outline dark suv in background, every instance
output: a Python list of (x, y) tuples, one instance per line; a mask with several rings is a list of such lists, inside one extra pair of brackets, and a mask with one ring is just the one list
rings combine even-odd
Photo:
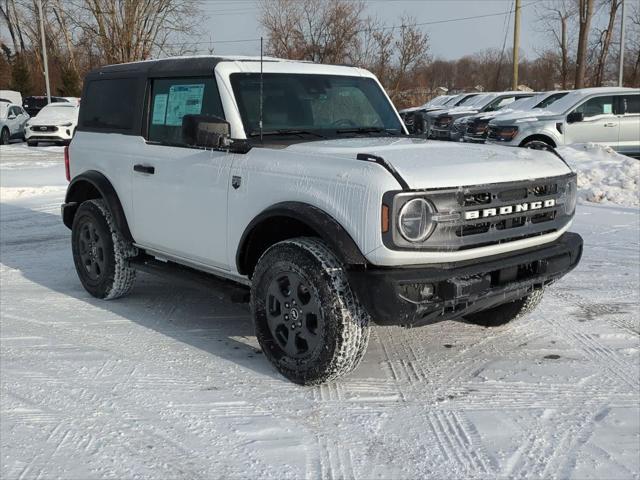
[[(31, 117), (36, 116), (38, 112), (48, 104), (47, 96), (30, 96), (23, 99), (23, 107)], [(51, 103), (60, 102), (68, 102), (68, 100), (62, 97), (51, 96)]]

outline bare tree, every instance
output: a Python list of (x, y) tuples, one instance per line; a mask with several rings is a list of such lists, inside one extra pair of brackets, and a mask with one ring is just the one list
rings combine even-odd
[(552, 1), (540, 3), (539, 20), (542, 25), (542, 30), (546, 33), (551, 34), (554, 40), (554, 48), (559, 49), (560, 69), (560, 83), (563, 89), (568, 88), (570, 63), (569, 58), (570, 43), (569, 40), (569, 32), (570, 22), (576, 14), (575, 2), (561, 1), (563, 2)]
[(261, 14), (261, 22), (267, 33), (267, 49), (270, 54), (287, 58), (307, 60), (323, 63), (342, 63), (350, 60), (353, 53), (358, 50), (358, 38), (360, 31), (366, 26), (362, 16), (364, 5), (363, 1), (327, 0), (262, 0), (260, 4)]
[(603, 4), (608, 7), (608, 20), (607, 27), (599, 32), (598, 42), (596, 46), (597, 54), (597, 60), (593, 84), (596, 86), (601, 86), (605, 79), (607, 60), (608, 55), (613, 36), (617, 12), (622, 0), (604, 0)]
[(85, 34), (92, 36), (106, 63), (121, 63), (151, 58), (155, 54), (169, 52), (172, 47), (182, 45), (170, 43), (172, 38), (183, 37), (195, 31), (198, 14), (198, 8), (196, 0), (81, 0), (77, 4), (83, 14), (78, 19), (78, 25)]
[(579, 29), (578, 38), (578, 43), (576, 59), (576, 68), (574, 85), (576, 89), (583, 88), (585, 78), (586, 66), (588, 43), (592, 17), (594, 12), (594, 0), (578, 0)]

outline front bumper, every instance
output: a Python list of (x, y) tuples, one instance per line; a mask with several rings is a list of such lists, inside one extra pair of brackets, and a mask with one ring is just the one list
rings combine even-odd
[[(583, 241), (579, 234), (565, 233), (554, 242), (522, 251), (458, 263), (396, 268), (373, 268), (349, 271), (349, 279), (352, 288), (376, 324), (415, 326), (463, 317), (468, 314), (493, 307), (516, 300), (559, 279), (577, 265), (582, 255)], [(416, 301), (415, 297), (406, 293), (418, 291), (430, 284), (434, 295), (430, 299)]]
[(486, 135), (482, 134), (476, 134), (478, 135), (470, 134), (465, 134), (463, 138), (465, 142), (472, 143), (485, 143), (486, 139)]

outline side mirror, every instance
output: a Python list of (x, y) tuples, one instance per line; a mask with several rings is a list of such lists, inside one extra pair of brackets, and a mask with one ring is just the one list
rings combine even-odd
[(182, 122), (182, 140), (185, 145), (207, 148), (220, 148), (227, 147), (229, 143), (230, 133), (230, 123), (221, 118), (211, 115), (184, 115)]
[(584, 114), (581, 112), (575, 112), (575, 111), (568, 114), (567, 118), (567, 122), (570, 123), (582, 122), (584, 119)]

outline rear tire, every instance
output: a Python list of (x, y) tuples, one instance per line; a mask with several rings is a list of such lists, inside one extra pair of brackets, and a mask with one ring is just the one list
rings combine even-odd
[(496, 327), (504, 325), (518, 318), (520, 318), (530, 313), (538, 306), (542, 299), (544, 291), (542, 288), (534, 291), (530, 294), (517, 300), (503, 304), (493, 308), (475, 313), (470, 314), (464, 317), (468, 322), (487, 327)]
[(349, 286), (344, 267), (327, 245), (317, 238), (297, 238), (278, 243), (269, 248), (259, 260), (254, 273), (251, 294), (251, 305), (257, 338), (265, 355), (280, 373), (293, 382), (304, 385), (315, 385), (331, 381), (354, 370), (359, 364), (366, 350), (369, 337), (369, 315), (360, 304)]
[(72, 227), (72, 252), (77, 273), (84, 288), (94, 297), (107, 300), (121, 297), (127, 295), (133, 287), (136, 275), (136, 271), (129, 266), (128, 259), (137, 254), (137, 249), (124, 239), (116, 227), (110, 212), (102, 199), (84, 201), (77, 210)]

